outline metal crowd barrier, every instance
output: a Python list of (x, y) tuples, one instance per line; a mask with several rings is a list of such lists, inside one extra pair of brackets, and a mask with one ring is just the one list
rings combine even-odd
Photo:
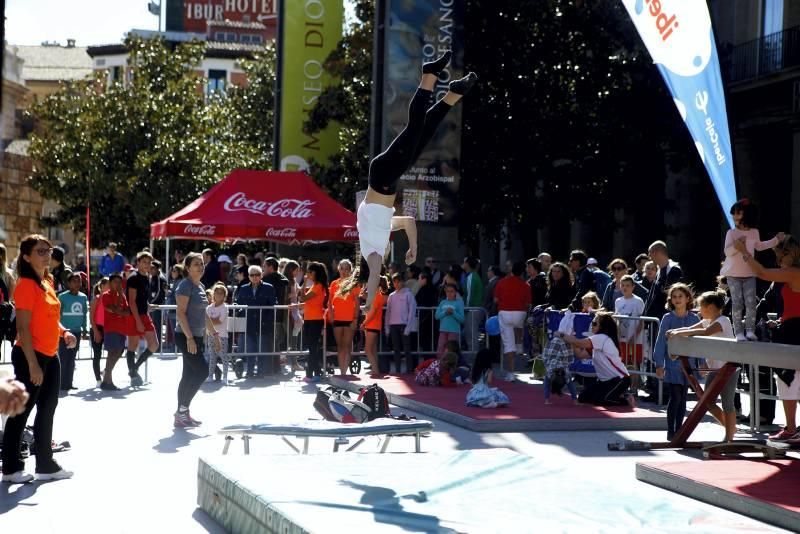
[[(304, 347), (302, 328), (295, 335), (295, 322), (293, 316), (293, 308), (287, 305), (263, 306), (248, 306), (233, 304), (226, 304), (228, 313), (227, 322), (228, 340), (223, 349), (234, 360), (238, 358), (249, 360), (256, 358), (268, 358), (261, 361), (261, 365), (269, 365), (272, 372), (276, 372), (281, 365), (280, 358), (285, 357), (289, 360), (306, 356), (308, 352)], [(160, 315), (159, 328), (160, 347), (158, 356), (163, 359), (176, 358), (178, 354), (175, 344), (176, 314), (177, 305), (151, 306), (151, 317), (155, 312)], [(272, 359), (272, 364), (267, 363)]]
[[(663, 380), (657, 378), (653, 361), (653, 356), (660, 323), (659, 319), (651, 317), (635, 317), (616, 314), (612, 316), (617, 320), (619, 337), (619, 348), (620, 357), (631, 375), (653, 378), (657, 380), (657, 394), (659, 403), (663, 403)], [(545, 312), (542, 341), (545, 344), (555, 333), (564, 314), (561, 310), (549, 310)], [(573, 326), (577, 338), (587, 338), (591, 333), (590, 327), (593, 314), (585, 313), (573, 313)]]
[[(412, 342), (412, 353), (421, 357), (431, 357), (436, 355), (439, 335), (439, 322), (435, 317), (436, 307), (417, 307), (411, 334)], [(462, 327), (460, 339), (462, 348), (467, 347), (461, 352), (467, 359), (474, 359), (475, 354), (486, 345), (486, 336), (481, 330), (486, 318), (486, 310), (481, 307), (466, 307), (464, 326), (470, 321), (472, 330)], [(394, 354), (394, 350), (385, 332), (386, 308), (384, 308), (383, 323), (378, 341), (376, 356), (390, 356)], [(364, 349), (364, 337), (357, 334), (354, 338), (352, 348), (351, 357), (366, 358), (366, 353)], [(325, 358), (336, 354), (336, 347), (330, 345), (329, 328), (325, 328), (323, 341), (324, 353)], [(363, 332), (362, 327), (364, 313), (359, 314), (357, 332)]]

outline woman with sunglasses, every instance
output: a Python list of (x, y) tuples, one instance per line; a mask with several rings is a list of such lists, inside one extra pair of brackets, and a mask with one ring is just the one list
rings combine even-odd
[(76, 337), (60, 324), (60, 302), (55, 292), (54, 281), (49, 269), (53, 248), (50, 242), (43, 236), (35, 234), (22, 239), (17, 260), (17, 272), (18, 282), (13, 295), (17, 314), (17, 340), (12, 352), (12, 362), (17, 380), (24, 384), (29, 396), (23, 413), (8, 419), (4, 430), (2, 452), (2, 482), (23, 483), (33, 480), (34, 476), (24, 471), (25, 466), (20, 447), (23, 433), (28, 417), (34, 406), (37, 410), (34, 427), (36, 469), (35, 479), (40, 480), (51, 480), (71, 478), (73, 473), (64, 469), (53, 460), (52, 435), (54, 416), (58, 400), (60, 381), (60, 364), (58, 356), (59, 339), (63, 339), (69, 349), (77, 345)]
[[(629, 268), (626, 261), (620, 258), (617, 258), (608, 264), (608, 271), (612, 276), (612, 280), (606, 287), (602, 295), (602, 307), (608, 311), (614, 312), (616, 299), (622, 297), (621, 281), (622, 277), (629, 273)], [(647, 294), (647, 289), (638, 282), (634, 281), (634, 294), (645, 301)]]
[(565, 341), (576, 347), (592, 350), (591, 356), (597, 375), (597, 381), (586, 388), (578, 397), (578, 401), (583, 404), (591, 404), (603, 406), (621, 406), (628, 405), (633, 409), (635, 405), (634, 397), (628, 391), (631, 385), (631, 378), (619, 355), (618, 346), (618, 325), (610, 312), (598, 312), (591, 323), (592, 335), (584, 339), (579, 339), (573, 336), (562, 333), (557, 334)]

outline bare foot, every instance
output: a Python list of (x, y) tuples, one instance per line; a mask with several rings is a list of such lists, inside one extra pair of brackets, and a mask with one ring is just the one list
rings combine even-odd
[(407, 265), (409, 265), (413, 264), (416, 260), (416, 253), (417, 255), (416, 249), (409, 249), (406, 254), (405, 259)]

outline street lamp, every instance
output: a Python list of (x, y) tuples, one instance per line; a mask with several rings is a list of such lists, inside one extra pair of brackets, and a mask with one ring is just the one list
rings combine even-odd
[(160, 33), (161, 29), (161, 3), (163, 0), (157, 2), (152, 0), (148, 4), (148, 11), (155, 16), (159, 17), (159, 21), (158, 30)]

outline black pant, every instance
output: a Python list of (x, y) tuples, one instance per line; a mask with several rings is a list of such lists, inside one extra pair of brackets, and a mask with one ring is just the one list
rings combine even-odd
[(390, 325), (390, 332), (392, 348), (394, 352), (395, 373), (401, 374), (401, 359), (405, 355), (407, 372), (413, 372), (418, 364), (416, 356), (412, 356), (411, 351), (411, 335), (403, 335), (406, 325)]
[(627, 402), (624, 396), (632, 384), (629, 375), (621, 378), (617, 377), (606, 381), (597, 380), (586, 388), (579, 396), (579, 402), (589, 404), (605, 406), (617, 406), (626, 405)]
[(305, 345), (309, 352), (309, 355), (306, 364), (306, 377), (318, 376), (322, 375), (323, 352), (322, 341), (322, 333), (324, 326), (324, 320), (306, 320), (303, 325), (303, 340)]
[(178, 406), (189, 407), (191, 402), (202, 384), (208, 375), (208, 363), (204, 355), (204, 341), (203, 337), (193, 336), (197, 349), (196, 354), (189, 354), (187, 347), (187, 338), (184, 334), (176, 332), (175, 337), (176, 345), (182, 354), (183, 358), (183, 370), (180, 382), (178, 388)]
[(69, 390), (73, 385), (73, 380), (75, 365), (75, 361), (79, 346), (81, 336), (81, 332), (72, 332), (78, 341), (74, 348), (68, 348), (63, 338), (59, 339), (59, 351), (58, 355), (60, 362), (60, 389), (65, 390)]
[(94, 334), (94, 330), (90, 330), (90, 335), (93, 358), (92, 364), (95, 377), (97, 381), (102, 381), (102, 376), (100, 366), (103, 349), (103, 339), (104, 331), (102, 326), (97, 325), (97, 330), (100, 334), (101, 340), (99, 343), (95, 342)]
[(60, 466), (53, 460), (52, 443), (52, 435), (54, 415), (59, 398), (60, 362), (57, 356), (48, 357), (41, 353), (36, 353), (38, 363), (43, 373), (43, 383), (39, 386), (33, 385), (30, 379), (30, 372), (27, 360), (20, 346), (14, 346), (11, 357), (16, 379), (24, 384), (30, 396), (23, 413), (7, 420), (3, 435), (2, 452), (2, 474), (11, 474), (24, 469), (24, 462), (20, 450), (23, 433), (30, 413), (35, 405), (37, 411), (34, 423), (34, 434), (36, 465), (36, 473), (52, 473), (60, 470)]
[(379, 193), (386, 194), (394, 194), (401, 176), (415, 163), (424, 148), (430, 140), (441, 122), (452, 106), (440, 101), (427, 110), (433, 92), (418, 88), (409, 105), (409, 113), (408, 122), (406, 126), (385, 151), (377, 156), (371, 161), (369, 171), (369, 186)]
[(670, 392), (669, 400), (667, 406), (667, 436), (669, 441), (677, 432), (683, 423), (685, 417), (688, 392), (688, 386), (681, 384), (671, 384), (666, 384)]

